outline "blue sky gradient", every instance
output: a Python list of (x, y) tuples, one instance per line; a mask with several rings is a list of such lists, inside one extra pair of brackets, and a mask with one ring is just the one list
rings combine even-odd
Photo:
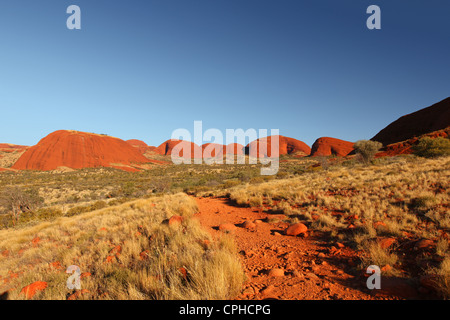
[[(305, 1), (293, 0), (142, 0), (123, 1), (87, 0), (16, 0), (0, 2), (0, 103), (1, 111), (0, 142), (33, 145), (50, 132), (66, 129), (108, 134), (125, 140), (136, 138), (156, 146), (170, 138), (172, 131), (178, 128), (193, 130), (193, 120), (202, 120), (204, 129), (215, 128), (222, 130), (229, 128), (280, 129), (280, 134), (301, 140), (310, 145), (319, 137), (329, 136), (351, 141), (371, 138), (380, 130), (399, 117), (450, 97), (450, 2), (446, 0)], [(80, 6), (82, 14), (82, 30), (66, 29), (66, 8), (72, 4)], [(366, 8), (372, 4), (380, 5), (382, 13), (382, 30), (368, 30)]]

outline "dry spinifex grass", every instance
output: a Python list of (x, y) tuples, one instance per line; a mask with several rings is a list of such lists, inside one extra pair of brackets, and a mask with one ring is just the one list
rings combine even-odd
[[(80, 298), (93, 299), (227, 299), (237, 294), (241, 288), (244, 276), (233, 242), (225, 236), (217, 241), (212, 241), (210, 235), (202, 229), (198, 221), (191, 216), (198, 210), (195, 200), (183, 194), (174, 195), (135, 201), (68, 218), (59, 218), (52, 222), (45, 222), (35, 226), (12, 230), (0, 230), (0, 247), (2, 252), (9, 252), (4, 256), (0, 255), (0, 275), (4, 278), (10, 277), (11, 272), (20, 274), (17, 278), (12, 277), (0, 290), (14, 289), (9, 292), (9, 299), (21, 299), (25, 297), (19, 293), (21, 288), (36, 281), (44, 281), (48, 283), (48, 287), (33, 298), (40, 299), (65, 299), (70, 290), (66, 288), (67, 274), (63, 272), (69, 265), (78, 265), (83, 273), (88, 272), (93, 275), (82, 279), (82, 289), (89, 290)], [(179, 215), (185, 217), (180, 225), (172, 226), (162, 222), (173, 215)], [(52, 266), (53, 262), (59, 262), (62, 268), (58, 269)], [(31, 243), (38, 238), (35, 244)]]

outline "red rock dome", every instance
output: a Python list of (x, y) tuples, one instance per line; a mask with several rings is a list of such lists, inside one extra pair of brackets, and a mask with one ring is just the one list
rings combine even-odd
[(202, 145), (203, 158), (218, 157), (224, 156), (223, 155), (225, 149), (225, 146), (220, 144), (214, 143), (206, 143)]
[(271, 157), (272, 143), (272, 139), (276, 143), (275, 137), (276, 138), (278, 137), (278, 144), (273, 146), (275, 151), (278, 146), (279, 155), (293, 154), (301, 156), (306, 156), (310, 155), (311, 148), (302, 141), (287, 137), (279, 135), (279, 136), (271, 136), (258, 139), (248, 144), (245, 148), (246, 153), (253, 157)]
[(74, 131), (61, 130), (52, 133), (40, 140), (38, 144), (27, 149), (12, 167), (13, 169), (24, 170), (40, 170), (44, 171), (57, 169), (59, 167), (67, 167), (75, 169), (98, 167), (117, 167), (117, 165), (128, 165), (142, 163), (147, 163), (148, 161), (138, 150), (126, 142), (120, 139), (104, 135)]
[(197, 155), (202, 155), (202, 148), (200, 147), (196, 144), (192, 142), (183, 140), (173, 139), (171, 139), (166, 141), (159, 146), (155, 149), (153, 150), (157, 153), (163, 155), (171, 155), (173, 150), (177, 145), (178, 147), (180, 152), (179, 152), (178, 156), (183, 157), (185, 157), (184, 152), (184, 150), (191, 150), (191, 154), (190, 157), (193, 158)]
[(144, 142), (140, 140), (134, 139), (129, 139), (131, 140), (126, 140), (127, 143), (136, 148), (143, 154), (144, 154), (149, 151), (153, 151), (157, 148), (153, 146), (149, 146)]
[(329, 137), (322, 137), (317, 139), (312, 146), (311, 151), (311, 156), (328, 156), (332, 155), (341, 156), (345, 156), (349, 154), (354, 149), (353, 144), (355, 143), (347, 141)]

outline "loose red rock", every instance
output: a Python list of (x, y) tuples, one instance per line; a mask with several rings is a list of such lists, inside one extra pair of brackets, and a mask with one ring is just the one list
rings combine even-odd
[(27, 299), (32, 299), (37, 292), (42, 291), (48, 286), (47, 282), (39, 281), (37, 281), (33, 283), (24, 287), (21, 291), (20, 294), (24, 294)]
[(383, 238), (378, 241), (379, 245), (382, 249), (386, 249), (390, 247), (390, 246), (396, 242), (396, 239), (394, 238)]
[(219, 225), (219, 230), (225, 232), (234, 232), (236, 230), (236, 226), (234, 224), (230, 223), (224, 223)]
[(285, 234), (291, 236), (296, 236), (301, 234), (305, 234), (308, 230), (308, 228), (302, 223), (295, 223), (290, 226), (285, 230)]
[(184, 220), (183, 217), (176, 215), (175, 215), (171, 217), (168, 222), (168, 225), (174, 227), (181, 225), (182, 221)]

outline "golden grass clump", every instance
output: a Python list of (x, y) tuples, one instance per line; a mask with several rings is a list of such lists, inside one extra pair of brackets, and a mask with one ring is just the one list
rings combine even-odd
[(440, 263), (439, 267), (431, 268), (426, 272), (434, 277), (432, 281), (434, 286), (437, 290), (440, 295), (445, 299), (450, 299), (450, 256), (448, 256)]

